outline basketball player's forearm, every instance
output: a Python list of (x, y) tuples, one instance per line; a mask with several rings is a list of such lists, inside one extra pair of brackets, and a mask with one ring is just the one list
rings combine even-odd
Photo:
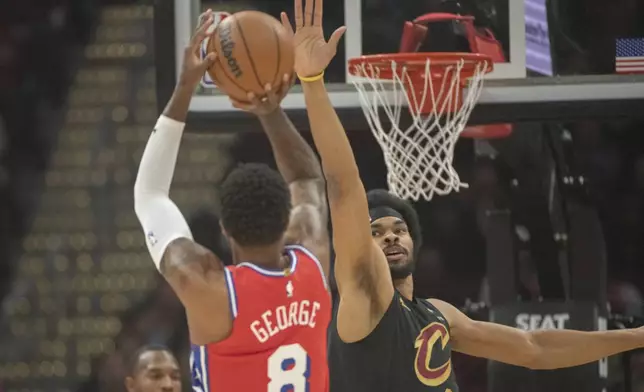
[(344, 128), (339, 119), (331, 103), (323, 81), (323, 80), (303, 84), (303, 88), (308, 116), (315, 145), (321, 158), (324, 174), (330, 185), (355, 185), (357, 179), (360, 184), (359, 172), (352, 149)]
[(149, 139), (144, 152), (135, 184), (135, 199), (137, 194), (156, 192), (168, 195), (175, 168), (178, 152), (188, 110), (194, 89), (178, 84), (158, 121), (155, 125), (154, 131)]
[(159, 118), (144, 150), (139, 167), (134, 188), (135, 203), (143, 193), (147, 195), (157, 194), (168, 196), (173, 176), (184, 127), (184, 123), (178, 121), (162, 114)]
[(260, 116), (259, 119), (268, 138), (272, 148), (278, 168), (287, 183), (291, 183), (298, 180), (319, 179), (321, 180), (323, 177), (319, 161), (313, 150), (296, 129), (286, 114), (281, 108), (268, 115)]
[(553, 330), (535, 331), (531, 333), (533, 341), (537, 347), (539, 355), (536, 359), (535, 368), (540, 369), (552, 369), (576, 366), (596, 361), (602, 358), (617, 354), (622, 352), (644, 347), (644, 330), (632, 330), (606, 331), (587, 332), (568, 330)]
[(159, 269), (166, 246), (176, 239), (183, 238), (192, 240), (192, 235), (185, 219), (178, 208), (169, 198), (169, 193), (185, 124), (181, 119), (180, 107), (185, 96), (180, 92), (175, 94), (163, 114), (159, 118), (144, 150), (134, 187), (134, 210), (146, 236), (146, 244), (155, 264)]
[(186, 86), (178, 84), (175, 89), (163, 112), (163, 115), (174, 120), (184, 123), (186, 122), (187, 115), (192, 97), (194, 93), (194, 87)]

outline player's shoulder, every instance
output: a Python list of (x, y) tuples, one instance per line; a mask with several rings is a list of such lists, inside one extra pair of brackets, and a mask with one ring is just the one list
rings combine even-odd
[(238, 279), (242, 277), (246, 279), (262, 279), (279, 278), (286, 278), (294, 275), (299, 271), (305, 270), (311, 272), (317, 273), (319, 264), (313, 255), (307, 250), (300, 246), (286, 246), (283, 253), (290, 259), (288, 267), (279, 269), (273, 268), (269, 268), (250, 262), (242, 262), (235, 265), (226, 267), (226, 273), (231, 275), (233, 278)]
[(275, 278), (291, 278), (296, 277), (295, 280), (307, 279), (315, 275), (319, 276), (326, 290), (328, 291), (328, 283), (321, 264), (317, 258), (307, 249), (299, 245), (286, 245), (283, 252), (290, 258), (290, 266), (283, 269), (270, 269), (248, 262), (243, 262), (226, 268), (227, 285), (235, 285), (236, 282), (247, 282), (250, 280), (260, 280), (279, 284), (280, 279), (275, 280)]
[(295, 244), (285, 245), (285, 252), (291, 255), (292, 261), (296, 265), (295, 272), (298, 268), (312, 271), (321, 276), (325, 286), (328, 289), (327, 279), (320, 261), (312, 252), (302, 245)]
[(298, 244), (287, 244), (284, 248), (285, 252), (292, 252), (300, 256), (300, 255), (304, 257), (308, 258), (312, 260), (317, 261), (317, 258), (310, 250), (303, 246)]

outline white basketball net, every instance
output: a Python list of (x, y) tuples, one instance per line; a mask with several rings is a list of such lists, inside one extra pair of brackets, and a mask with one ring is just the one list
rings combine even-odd
[[(430, 200), (435, 194), (442, 195), (468, 187), (460, 179), (452, 164), (455, 145), (481, 93), (483, 77), (488, 66), (485, 62), (478, 63), (467, 89), (463, 90), (461, 82), (461, 71), (466, 64), (464, 60), (446, 67), (443, 65), (439, 68), (442, 75), (432, 74), (431, 59), (426, 59), (425, 64), (424, 77), (420, 83), (424, 86), (414, 86), (413, 81), (404, 65), (400, 66), (394, 61), (390, 62), (394, 76), (393, 81), (379, 78), (380, 70), (374, 65), (362, 63), (354, 74), (365, 78), (352, 81), (359, 93), (362, 108), (372, 131), (383, 151), (388, 174), (387, 179), (390, 191), (401, 198), (415, 200), (423, 199)], [(409, 127), (402, 129), (401, 119), (404, 103), (408, 106), (413, 121)], [(427, 101), (432, 100), (432, 113), (419, 113)], [(388, 116), (388, 123), (382, 124), (379, 108)], [(409, 86), (414, 88), (417, 94), (405, 94)], [(462, 97), (462, 105), (458, 109), (458, 104)]]

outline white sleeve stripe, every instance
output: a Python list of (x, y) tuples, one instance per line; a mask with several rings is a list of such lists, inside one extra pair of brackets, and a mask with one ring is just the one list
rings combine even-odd
[(301, 251), (314, 261), (318, 268), (325, 288), (328, 290), (329, 288), (326, 275), (325, 274), (320, 261), (319, 260), (314, 254), (304, 247), (300, 245), (288, 245), (287, 248), (290, 249), (296, 249)]
[(224, 269), (225, 273), (224, 275), (228, 292), (228, 297), (231, 314), (234, 320), (237, 317), (238, 313), (237, 301), (236, 292), (232, 275), (230, 271), (226, 268)]
[(202, 376), (201, 374), (202, 380), (202, 384), (204, 388), (205, 392), (206, 392), (210, 391), (209, 384), (208, 363), (208, 359), (207, 350), (206, 346), (201, 346), (200, 349), (201, 363), (200, 361)]

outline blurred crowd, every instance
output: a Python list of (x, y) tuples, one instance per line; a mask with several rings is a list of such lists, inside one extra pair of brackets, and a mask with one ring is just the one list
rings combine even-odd
[[(78, 60), (79, 50), (89, 39), (94, 18), (100, 5), (98, 0), (58, 0), (24, 1), (0, 1), (0, 296), (8, 289), (21, 239), (27, 230), (42, 187), (42, 178), (60, 125), (67, 91)], [(560, 125), (574, 140), (573, 156), (578, 169), (588, 178), (590, 199), (598, 210), (606, 241), (609, 275), (609, 301), (613, 311), (634, 316), (644, 316), (644, 244), (641, 240), (644, 230), (644, 123), (627, 119), (607, 122), (583, 121)], [(513, 171), (529, 170), (533, 162), (506, 162), (502, 157), (474, 156), (472, 143), (462, 141), (457, 150), (458, 169), (471, 188), (464, 192), (417, 205), (424, 231), (424, 243), (415, 277), (418, 296), (442, 298), (458, 306), (486, 301), (484, 229), (481, 224), (482, 211), (505, 200)], [(114, 350), (95, 357), (90, 378), (80, 389), (84, 391), (123, 391), (125, 377), (132, 374), (132, 361), (141, 346), (148, 344), (167, 345), (179, 360), (185, 386), (189, 385), (187, 376), (189, 347), (183, 310), (168, 286), (158, 277), (158, 283), (145, 299), (121, 315), (121, 331), (115, 339)], [(625, 23), (643, 10), (640, 3), (628, 0), (620, 0), (621, 7), (595, 0), (579, 14), (569, 13), (576, 1), (560, 5), (561, 17), (569, 22), (558, 32), (557, 55), (564, 74), (610, 73), (614, 54), (610, 45), (616, 36), (643, 34), (641, 24)], [(388, 46), (395, 49), (402, 21), (447, 2), (428, 0), (426, 8), (419, 8), (418, 2), (400, 4), (390, 0), (365, 0), (363, 8), (369, 19), (364, 28), (365, 50), (373, 52)], [(385, 187), (385, 169), (379, 147), (368, 132), (363, 130), (350, 135), (367, 189)], [(194, 212), (191, 224), (196, 239), (229, 261), (229, 254), (220, 234), (212, 230), (218, 228), (217, 217), (209, 208)], [(486, 391), (486, 361), (459, 357), (455, 360), (462, 390)], [(236, 160), (272, 162), (272, 155), (261, 134), (248, 134), (239, 144), (246, 147), (232, 152)], [(527, 244), (520, 257), (521, 283), (527, 298), (537, 299), (542, 295), (533, 257)], [(504, 14), (500, 0), (480, 1), (480, 17), (493, 25)], [(326, 22), (330, 29), (342, 23), (344, 15), (341, 0), (325, 1)], [(291, 0), (258, 3), (256, 8), (275, 15), (293, 5)], [(644, 355), (633, 357), (637, 391), (644, 391)], [(329, 72), (330, 80), (344, 80), (344, 63), (340, 53), (339, 60)], [(516, 227), (518, 243), (530, 243), (530, 228)], [(539, 123), (516, 127), (516, 133), (539, 133)], [(619, 366), (612, 370), (614, 388), (619, 388), (621, 371)], [(229, 2), (218, 1), (207, 4), (213, 7), (231, 7)], [(507, 32), (499, 27), (496, 33), (502, 39)], [(598, 27), (582, 35), (588, 25)], [(463, 1), (464, 6), (471, 6), (472, 1)]]
[(28, 228), (32, 214), (38, 199), (43, 176), (62, 116), (62, 108), (73, 73), (75, 63), (81, 48), (89, 38), (97, 3), (92, 0), (53, 0), (31, 1), (9, 0), (0, 3), (0, 261), (0, 299), (6, 292), (14, 270), (13, 261), (17, 259), (18, 245)]

